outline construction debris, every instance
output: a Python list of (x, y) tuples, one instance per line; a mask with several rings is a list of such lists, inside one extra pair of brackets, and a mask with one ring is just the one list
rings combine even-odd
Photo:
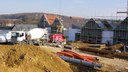
[(114, 53), (115, 57), (126, 59), (128, 60), (128, 53)]
[(102, 65), (95, 62), (98, 60), (96, 57), (94, 57), (85, 55), (81, 55), (75, 52), (69, 50), (65, 50), (61, 52), (57, 52), (57, 55), (61, 58), (66, 61), (75, 63), (80, 64), (91, 67), (102, 67)]
[[(102, 46), (98, 45), (100, 44), (92, 44), (80, 42), (70, 42), (67, 44), (75, 46), (75, 48), (83, 51), (88, 51), (93, 52), (101, 56), (107, 57), (110, 58), (118, 57), (119, 58), (128, 59), (127, 56), (128, 58), (128, 54), (122, 52), (121, 54), (120, 48), (121, 49), (122, 49), (124, 45), (122, 44), (118, 44), (111, 46), (103, 46), (103, 44), (100, 45)], [(97, 47), (98, 46), (100, 46), (100, 47)], [(95, 48), (94, 46), (95, 46), (96, 46)]]
[(109, 46), (108, 49), (114, 50), (112, 51), (118, 50), (122, 48), (123, 48), (124, 45), (122, 44), (114, 44), (116, 45)]

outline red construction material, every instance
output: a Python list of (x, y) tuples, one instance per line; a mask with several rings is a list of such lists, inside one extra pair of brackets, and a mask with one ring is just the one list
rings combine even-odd
[(87, 56), (83, 55), (84, 58), (88, 58), (90, 60), (96, 61), (98, 59), (96, 58), (91, 56)]
[(82, 59), (83, 61), (83, 57), (81, 55), (69, 50), (65, 50), (63, 51), (71, 54), (75, 57), (79, 59)]
[(54, 41), (57, 42), (55, 41), (62, 42), (64, 41), (64, 37), (63, 34), (52, 34), (50, 35), (51, 41)]
[(62, 56), (62, 55), (70, 57), (73, 57), (77, 59), (84, 60), (88, 62), (93, 62), (97, 59), (95, 57), (89, 56), (81, 55), (75, 52), (69, 50), (65, 50), (61, 52), (57, 52), (57, 55)]
[(64, 52), (57, 52), (57, 55), (61, 56), (65, 55), (63, 56), (74, 57), (72, 54)]
[(69, 53), (73, 55), (75, 58), (87, 61), (88, 62), (92, 62), (94, 61), (87, 59), (89, 58), (84, 57), (81, 55), (72, 51), (68, 50), (64, 50), (64, 51)]

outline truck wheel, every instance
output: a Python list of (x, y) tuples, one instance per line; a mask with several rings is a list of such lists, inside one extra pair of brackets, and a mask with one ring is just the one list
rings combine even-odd
[(43, 40), (43, 45), (47, 45), (47, 41), (45, 40)]
[(17, 43), (13, 41), (12, 44), (13, 45)]
[(40, 40), (38, 43), (39, 46), (42, 46), (43, 44), (42, 40), (41, 42)]
[(27, 44), (27, 42), (26, 41), (22, 41), (21, 44)]
[(29, 45), (33, 45), (33, 41), (29, 41)]
[(16, 39), (14, 38), (11, 39), (13, 45), (16, 44)]

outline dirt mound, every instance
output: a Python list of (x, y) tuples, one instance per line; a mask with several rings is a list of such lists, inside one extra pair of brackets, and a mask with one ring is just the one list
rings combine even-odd
[(42, 49), (36, 46), (22, 45), (1, 45), (0, 48), (0, 72), (72, 72), (72, 70), (70, 68), (69, 64), (68, 64), (52, 53), (46, 49)]

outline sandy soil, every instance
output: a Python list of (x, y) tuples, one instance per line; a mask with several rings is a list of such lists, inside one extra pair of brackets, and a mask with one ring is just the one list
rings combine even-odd
[(70, 67), (70, 65), (62, 60), (50, 51), (44, 48), (41, 49), (40, 47), (29, 45), (0, 45), (0, 72), (73, 72)]

